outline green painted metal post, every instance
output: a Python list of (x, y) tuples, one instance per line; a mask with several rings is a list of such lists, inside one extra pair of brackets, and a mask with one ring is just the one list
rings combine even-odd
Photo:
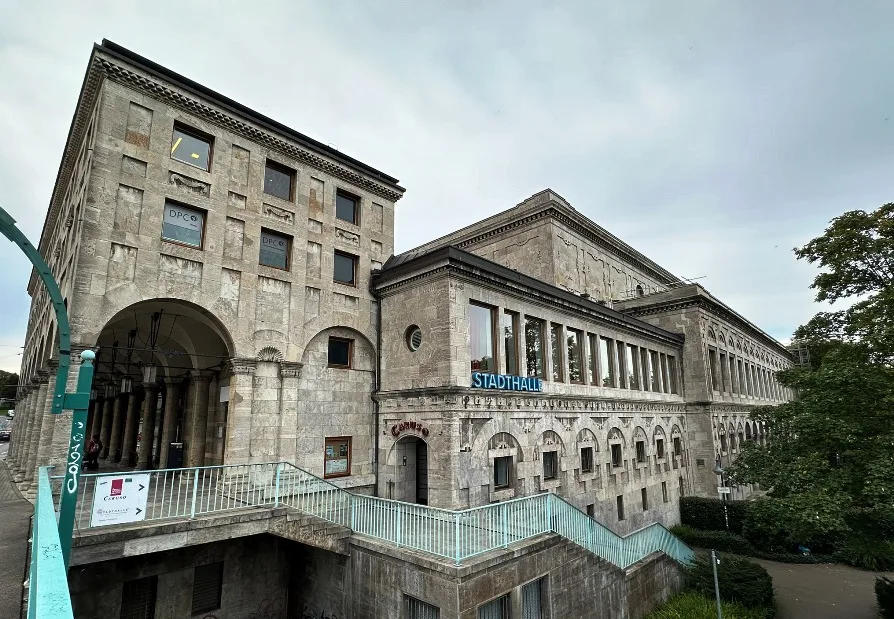
[(61, 495), (59, 518), (59, 534), (66, 570), (69, 565), (75, 513), (86, 432), (90, 392), (93, 379), (95, 353), (89, 349), (80, 354), (82, 362), (79, 370), (77, 382), (77, 393), (64, 395), (64, 407), (73, 411), (72, 426), (67, 457), (67, 465)]

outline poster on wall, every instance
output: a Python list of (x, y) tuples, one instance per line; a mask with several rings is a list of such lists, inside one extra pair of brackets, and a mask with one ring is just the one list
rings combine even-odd
[(137, 522), (144, 520), (148, 496), (150, 474), (135, 474), (131, 475), (108, 476), (96, 478), (91, 516), (91, 527)]
[(324, 470), (325, 476), (336, 476), (349, 474), (350, 456), (350, 444), (349, 439), (330, 439), (326, 441), (325, 450), (325, 465)]

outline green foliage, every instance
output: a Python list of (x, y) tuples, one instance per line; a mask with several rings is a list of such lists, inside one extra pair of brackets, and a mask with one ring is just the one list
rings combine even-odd
[(13, 400), (15, 400), (18, 382), (18, 376), (16, 373), (12, 373), (0, 370), (0, 403), (7, 402), (11, 408)]
[(825, 496), (820, 494), (805, 492), (805, 493), (782, 498), (763, 499), (752, 502), (749, 506), (744, 532), (745, 537), (759, 549), (774, 552), (791, 552), (796, 550), (799, 545), (809, 548), (812, 552), (825, 553), (832, 552), (838, 545), (848, 527), (845, 521), (843, 512)]
[[(721, 499), (696, 497), (683, 497), (680, 501), (680, 512), (682, 524), (706, 531), (726, 531), (726, 522), (724, 512), (724, 503)], [(744, 501), (726, 501), (726, 509), (729, 521), (729, 531), (741, 535), (746, 517), (748, 503)]]
[[(675, 596), (666, 603), (649, 613), (644, 619), (716, 619), (716, 601), (712, 598), (708, 598), (693, 592), (686, 592)], [(773, 615), (771, 610), (759, 608), (747, 608), (741, 605), (729, 602), (721, 602), (721, 608), (724, 619), (770, 619)]]
[[(723, 554), (717, 567), (718, 580), (722, 600), (737, 603), (749, 608), (775, 609), (772, 579), (766, 569), (752, 561)], [(708, 597), (714, 596), (714, 584), (712, 567), (710, 559), (698, 559), (686, 572), (686, 588)]]
[(894, 581), (884, 577), (878, 577), (875, 583), (875, 590), (877, 601), (878, 610), (882, 619), (894, 619)]
[(894, 543), (888, 539), (878, 539), (878, 535), (870, 535), (860, 532), (852, 532), (845, 540), (843, 544), (833, 555), (833, 559), (838, 562), (848, 564), (863, 569), (874, 571), (887, 571), (894, 570)]
[(669, 530), (687, 544), (691, 546), (748, 556), (754, 555), (756, 550), (745, 537), (724, 531), (703, 531), (684, 525), (676, 525)]

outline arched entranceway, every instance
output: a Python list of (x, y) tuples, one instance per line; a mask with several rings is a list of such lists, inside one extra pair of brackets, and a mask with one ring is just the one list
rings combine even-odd
[(392, 448), (388, 464), (391, 468), (393, 484), (391, 491), (392, 499), (424, 505), (428, 505), (429, 499), (429, 456), (428, 443), (420, 437), (414, 436), (405, 436), (398, 440)]
[(134, 304), (117, 313), (103, 328), (96, 340), (97, 356), (88, 427), (91, 435), (99, 435), (104, 446), (101, 458), (119, 468), (176, 468), (222, 463), (226, 431), (228, 390), (220, 388), (228, 384), (226, 365), (232, 357), (233, 346), (229, 334), (216, 318), (203, 308), (181, 300), (155, 299)]

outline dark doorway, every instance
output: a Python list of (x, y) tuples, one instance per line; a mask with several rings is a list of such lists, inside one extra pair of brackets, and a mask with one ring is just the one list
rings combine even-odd
[(416, 503), (423, 505), (428, 505), (428, 453), (427, 444), (425, 441), (417, 439), (417, 447), (416, 464), (417, 470), (416, 479), (417, 483), (416, 492)]

